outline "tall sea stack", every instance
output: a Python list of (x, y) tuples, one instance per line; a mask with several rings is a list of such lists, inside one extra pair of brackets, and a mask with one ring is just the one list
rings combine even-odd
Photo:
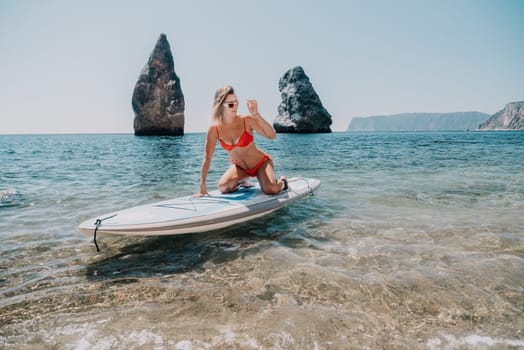
[(276, 131), (280, 133), (327, 133), (331, 132), (330, 126), (332, 122), (331, 116), (323, 106), (308, 77), (305, 73), (302, 67), (298, 66), (287, 71), (279, 82), (279, 90), (281, 93), (282, 102), (278, 107), (278, 115), (275, 119), (273, 125)]
[(134, 133), (138, 136), (160, 136), (164, 135), (175, 136), (184, 135), (184, 114), (185, 104), (179, 78), (176, 74), (174, 68), (174, 62), (169, 43), (165, 34), (161, 34), (151, 54), (147, 63), (142, 70), (135, 86), (132, 98), (132, 106), (135, 114), (134, 123)]

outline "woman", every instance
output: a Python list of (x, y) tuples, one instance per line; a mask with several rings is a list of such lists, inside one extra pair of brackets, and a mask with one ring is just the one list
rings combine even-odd
[(257, 100), (247, 100), (247, 107), (251, 115), (238, 115), (238, 100), (233, 88), (229, 85), (216, 90), (212, 114), (212, 123), (207, 132), (205, 147), (204, 158), (201, 169), (200, 191), (194, 197), (209, 195), (206, 183), (207, 176), (217, 141), (228, 152), (232, 165), (219, 180), (218, 189), (223, 193), (235, 192), (240, 186), (251, 186), (247, 180), (250, 177), (257, 177), (262, 191), (267, 194), (275, 194), (287, 189), (287, 181), (284, 176), (277, 180), (275, 175), (273, 162), (270, 156), (257, 148), (254, 142), (253, 131), (270, 139), (276, 138), (276, 133), (272, 126), (259, 114)]

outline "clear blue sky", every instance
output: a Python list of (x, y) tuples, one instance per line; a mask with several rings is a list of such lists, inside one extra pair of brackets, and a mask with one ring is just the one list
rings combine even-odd
[(203, 132), (208, 125), (212, 98), (217, 87), (227, 84), (234, 85), (241, 100), (257, 97), (263, 116), (273, 123), (280, 100), (278, 81), (285, 71), (298, 65), (303, 67), (326, 108), (332, 114), (334, 131), (346, 130), (351, 117), (408, 112), (445, 112), (474, 110), (492, 114), (503, 108), (506, 103), (524, 99), (524, 0), (488, 0), (311, 1), (307, 0), (137, 1), (96, 0), (92, 1), (0, 0), (0, 133), (66, 133), (133, 132), (133, 114), (131, 100), (134, 85), (160, 34), (165, 33), (170, 43), (186, 102), (186, 132)]

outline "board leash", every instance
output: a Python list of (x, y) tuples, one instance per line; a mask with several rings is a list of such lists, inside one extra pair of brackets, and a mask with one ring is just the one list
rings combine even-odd
[(95, 226), (93, 241), (94, 245), (95, 244), (97, 251), (98, 252), (100, 252), (100, 249), (97, 243), (96, 237), (97, 231), (99, 227), (102, 223), (103, 221), (111, 218), (116, 216), (118, 214), (115, 214), (101, 219), (99, 218), (97, 218), (94, 224)]

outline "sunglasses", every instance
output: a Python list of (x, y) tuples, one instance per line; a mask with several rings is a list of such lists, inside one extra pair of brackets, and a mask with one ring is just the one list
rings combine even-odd
[(223, 103), (224, 106), (228, 106), (226, 107), (232, 108), (240, 102), (237, 100), (234, 101), (226, 102)]

